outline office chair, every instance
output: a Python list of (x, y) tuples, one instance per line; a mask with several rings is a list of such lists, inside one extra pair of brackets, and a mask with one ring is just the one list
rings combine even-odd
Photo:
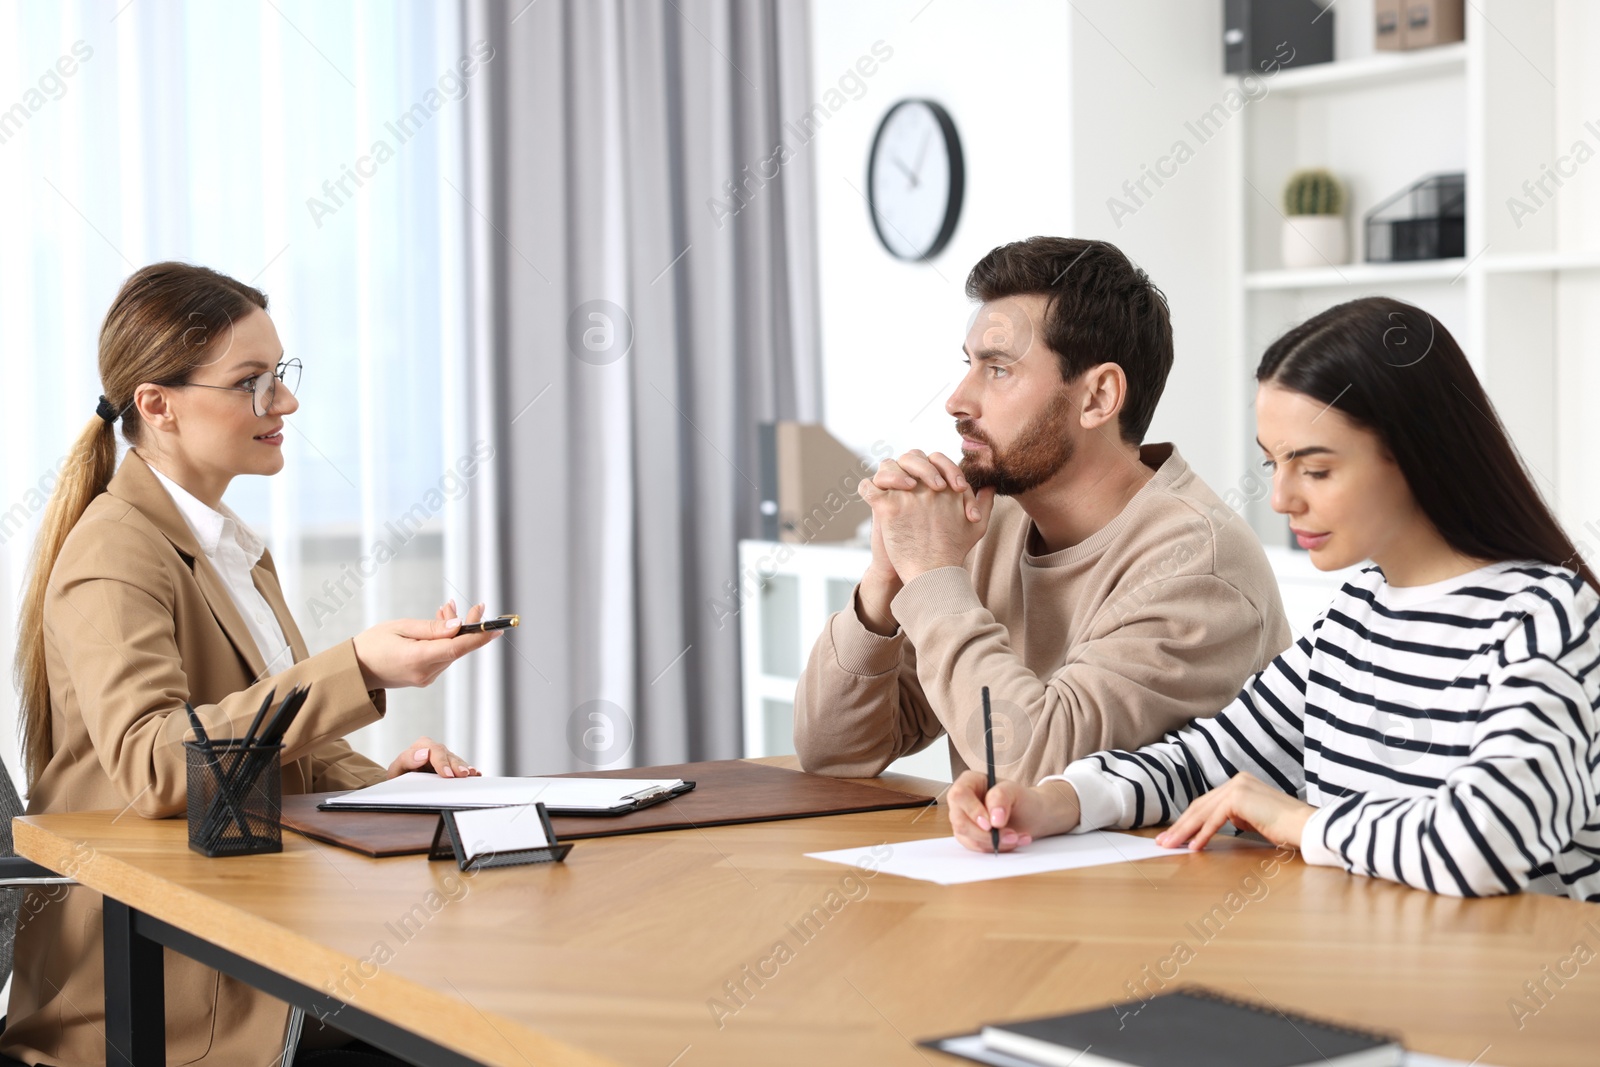
[[(13, 843), (12, 820), (23, 813), (23, 807), (8, 771), (0, 761), (0, 985), (11, 976), (18, 912), (28, 889), (43, 886), (69, 886), (77, 884), (74, 879), (62, 876), (33, 862), (16, 856)], [(0, 1067), (25, 1067), (21, 1062), (0, 1054)], [(0, 1033), (4, 1028), (4, 1015), (0, 1013)]]

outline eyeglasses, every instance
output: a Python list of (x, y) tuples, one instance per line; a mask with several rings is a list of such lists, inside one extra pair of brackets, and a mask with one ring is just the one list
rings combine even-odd
[(245, 379), (236, 385), (222, 386), (191, 382), (163, 382), (153, 383), (172, 387), (189, 386), (251, 393), (254, 415), (264, 417), (272, 411), (278, 385), (281, 381), (292, 394), (297, 391), (302, 369), (301, 361), (296, 358), (278, 364), (273, 373), (261, 373)]

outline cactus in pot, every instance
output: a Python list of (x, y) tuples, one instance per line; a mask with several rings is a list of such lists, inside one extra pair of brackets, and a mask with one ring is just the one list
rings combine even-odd
[(1283, 198), (1284, 213), (1289, 216), (1332, 215), (1343, 215), (1345, 194), (1343, 185), (1331, 172), (1323, 168), (1309, 168), (1296, 171), (1289, 178), (1284, 189)]
[(1332, 266), (1347, 262), (1348, 255), (1343, 214), (1346, 199), (1344, 185), (1326, 168), (1308, 168), (1294, 172), (1287, 181), (1283, 193), (1284, 225), (1282, 237), (1282, 250), (1285, 268), (1296, 269)]

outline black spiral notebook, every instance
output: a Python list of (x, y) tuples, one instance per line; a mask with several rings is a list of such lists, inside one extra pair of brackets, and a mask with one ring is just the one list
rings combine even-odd
[(1070, 1014), (983, 1027), (982, 1033), (925, 1041), (923, 1045), (982, 1063), (1055, 1067), (1400, 1067), (1404, 1049), (1394, 1036), (1317, 1019), (1195, 987), (1187, 987), (1149, 998)]

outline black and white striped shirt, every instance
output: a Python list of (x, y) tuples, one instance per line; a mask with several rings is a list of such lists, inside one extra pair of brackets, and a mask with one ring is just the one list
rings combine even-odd
[(1106, 751), (1072, 762), (1060, 776), (1074, 785), (1083, 809), (1079, 831), (1168, 822), (1194, 798), (1244, 771), (1318, 808), (1304, 829), (1303, 859), (1451, 895), (1473, 896), (1534, 890), (1600, 902), (1600, 809), (1596, 781), (1600, 756), (1595, 707), (1600, 694), (1600, 597), (1571, 571), (1541, 563), (1501, 562), (1432, 586), (1391, 588), (1376, 567), (1366, 568), (1340, 590), (1308, 635), (1289, 647), (1214, 718), (1200, 719), (1137, 751)]

